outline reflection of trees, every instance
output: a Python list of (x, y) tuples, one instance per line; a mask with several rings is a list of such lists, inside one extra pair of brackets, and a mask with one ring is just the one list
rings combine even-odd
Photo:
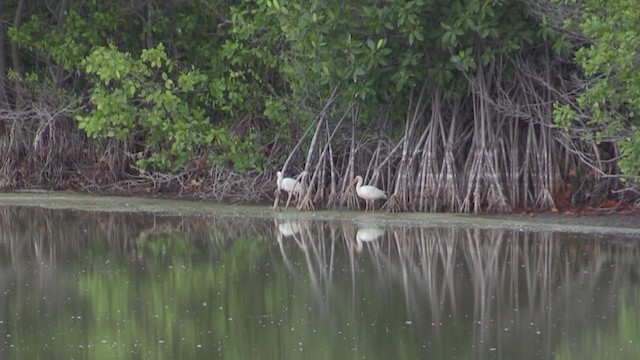
[(304, 256), (306, 267), (304, 271), (308, 273), (313, 290), (322, 305), (326, 305), (327, 293), (332, 280), (331, 275), (333, 271), (335, 250), (336, 246), (335, 242), (336, 238), (335, 229), (328, 233), (324, 231), (317, 231), (314, 225), (323, 225), (320, 223), (314, 223), (308, 220), (284, 220), (286, 221), (276, 222), (278, 228), (277, 239), (280, 251), (284, 261), (290, 273), (296, 276), (300, 276), (287, 256), (285, 248), (284, 239), (288, 237), (294, 242), (301, 251)]
[[(0, 208), (0, 283), (6, 295), (0, 298), (0, 317), (10, 319), (18, 313), (22, 324), (56, 324), (50, 335), (8, 322), (0, 323), (0, 338), (31, 340), (54, 335), (62, 343), (51, 350), (51, 358), (86, 357), (95, 353), (64, 352), (64, 343), (100, 343), (103, 339), (133, 348), (144, 343), (154, 357), (201, 357), (195, 350), (198, 343), (219, 346), (207, 353), (229, 358), (251, 358), (262, 352), (276, 358), (310, 358), (322, 352), (328, 358), (390, 358), (398, 354), (424, 359), (426, 350), (433, 358), (550, 358), (557, 350), (587, 359), (592, 340), (623, 327), (631, 340), (640, 328), (618, 324), (622, 314), (638, 313), (639, 245), (631, 241), (596, 238), (584, 235), (490, 229), (383, 226), (374, 222), (316, 221), (305, 219), (268, 219), (184, 217)], [(621, 308), (621, 292), (630, 293), (626, 307)], [(582, 344), (581, 357), (569, 344)], [(58, 329), (70, 329), (68, 334), (57, 334)], [(306, 352), (297, 349), (302, 342)], [(124, 350), (122, 357), (132, 357)]]
[(210, 248), (223, 248), (237, 238), (250, 237), (264, 237), (268, 232), (268, 224), (261, 222), (248, 222), (240, 217), (218, 218), (184, 217), (149, 214), (96, 212), (66, 210), (64, 211), (38, 208), (20, 207), (12, 208), (3, 206), (0, 210), (0, 262), (19, 263), (22, 259), (36, 257), (39, 263), (63, 263), (80, 256), (85, 256), (88, 249), (100, 250), (92, 253), (99, 254), (101, 250), (123, 254), (136, 254), (142, 257), (162, 254), (162, 249), (154, 248), (153, 242), (162, 239), (174, 241), (186, 241), (197, 252), (203, 253)]
[[(375, 297), (395, 291), (396, 284), (400, 283), (410, 318), (419, 323), (436, 324), (423, 333), (442, 339), (444, 329), (466, 333), (473, 345), (474, 357), (513, 356), (536, 358), (551, 357), (561, 337), (579, 336), (583, 328), (606, 325), (608, 319), (615, 318), (620, 289), (636, 288), (639, 272), (638, 259), (640, 245), (625, 240), (609, 241), (578, 235), (492, 229), (418, 228), (391, 228), (363, 251), (354, 251), (360, 247), (356, 242), (357, 226), (349, 222), (328, 222), (326, 230), (317, 225), (314, 233), (308, 229), (294, 243), (305, 255), (310, 276), (325, 285), (331, 277), (335, 256), (325, 256), (328, 252), (319, 250), (330, 244), (345, 243), (350, 265), (353, 306), (361, 299), (356, 299), (357, 273), (362, 263), (358, 258), (367, 257), (377, 276), (366, 279), (383, 285)], [(318, 296), (326, 301), (332, 298), (330, 294), (317, 292)], [(288, 253), (280, 243), (283, 256), (291, 256), (291, 248)], [(331, 255), (337, 250), (332, 246)], [(332, 289), (330, 282), (326, 289)]]
[[(0, 348), (0, 358), (135, 358), (133, 350), (145, 351), (143, 358), (196, 358), (196, 344), (210, 345), (212, 328), (225, 330), (227, 314), (243, 306), (242, 300), (247, 291), (242, 289), (226, 294), (231, 300), (217, 299), (219, 306), (211, 298), (212, 288), (218, 292), (249, 271), (244, 263), (268, 253), (266, 241), (254, 241), (270, 237), (270, 225), (265, 222), (248, 222), (240, 218), (211, 218), (156, 216), (147, 214), (103, 213), (32, 208), (0, 208), (0, 285), (4, 290), (0, 299), (0, 335), (5, 341)], [(210, 308), (218, 310), (215, 319), (211, 320)]]

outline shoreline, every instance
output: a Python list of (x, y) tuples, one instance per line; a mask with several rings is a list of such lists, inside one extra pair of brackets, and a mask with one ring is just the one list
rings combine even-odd
[(640, 211), (632, 211), (625, 213), (607, 213), (594, 215), (557, 213), (550, 212), (538, 213), (484, 214), (418, 213), (390, 213), (382, 211), (370, 212), (351, 210), (322, 210), (303, 212), (292, 208), (275, 211), (270, 204), (222, 203), (211, 201), (191, 199), (175, 199), (167, 197), (154, 197), (99, 195), (76, 193), (41, 191), (32, 191), (0, 192), (0, 206), (20, 206), (100, 212), (138, 212), (169, 216), (208, 216), (269, 218), (280, 221), (319, 220), (339, 221), (343, 220), (385, 226), (404, 226), (504, 228), (525, 231), (552, 231), (586, 233), (616, 233), (640, 236)]

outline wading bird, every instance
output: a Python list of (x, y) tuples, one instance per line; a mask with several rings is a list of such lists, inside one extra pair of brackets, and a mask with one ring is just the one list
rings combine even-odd
[(368, 211), (369, 209), (373, 210), (375, 201), (379, 199), (387, 199), (386, 193), (374, 186), (368, 185), (363, 185), (363, 178), (360, 176), (356, 176), (351, 184), (356, 183), (356, 194), (361, 198), (365, 200), (365, 211)]
[(293, 178), (285, 177), (283, 179), (283, 175), (281, 171), (277, 171), (277, 186), (279, 190), (282, 190), (292, 195), (297, 198), (302, 194), (303, 190), (303, 184)]

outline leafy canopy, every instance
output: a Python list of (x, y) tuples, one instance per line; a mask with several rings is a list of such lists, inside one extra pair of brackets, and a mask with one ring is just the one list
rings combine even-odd
[(584, 12), (579, 27), (592, 43), (580, 49), (576, 54), (576, 58), (586, 74), (596, 81), (577, 98), (577, 107), (573, 108), (569, 105), (556, 106), (555, 114), (557, 123), (567, 129), (575, 122), (579, 120), (579, 114), (586, 114), (586, 123), (591, 131), (593, 138), (598, 142), (609, 140), (616, 141), (620, 147), (622, 157), (618, 164), (623, 173), (640, 179), (640, 79), (640, 74), (637, 70), (640, 60), (637, 50), (640, 48), (640, 16), (637, 0), (584, 0)]

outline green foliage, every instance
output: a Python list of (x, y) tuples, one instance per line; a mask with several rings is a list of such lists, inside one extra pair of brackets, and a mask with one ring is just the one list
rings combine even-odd
[(87, 74), (92, 75), (93, 86), (90, 99), (92, 107), (90, 111), (76, 116), (80, 127), (91, 137), (101, 137), (114, 138), (120, 141), (132, 140), (132, 136), (143, 136), (146, 150), (151, 150), (151, 157), (138, 159), (138, 165), (144, 169), (150, 167), (163, 170), (177, 170), (187, 164), (201, 147), (213, 141), (214, 133), (205, 114), (205, 110), (199, 105), (203, 101), (198, 93), (206, 85), (207, 77), (195, 69), (177, 70), (173, 61), (168, 58), (163, 45), (159, 44), (156, 48), (143, 50), (136, 60), (129, 52), (121, 52), (114, 45), (96, 48), (82, 63)]
[(343, 99), (349, 101), (353, 99), (376, 101), (383, 103), (393, 102), (398, 92), (415, 85), (427, 69), (422, 61), (425, 47), (412, 46), (418, 40), (424, 40), (424, 20), (420, 17), (426, 14), (426, 2), (420, 2), (404, 8), (405, 12), (401, 14), (402, 6), (395, 2), (377, 6), (360, 3), (347, 3), (322, 2), (307, 6), (298, 1), (274, 2), (266, 1), (265, 5), (268, 12), (279, 19), (282, 31), (292, 49), (284, 60), (282, 70), (289, 80), (294, 94), (306, 94), (311, 88), (327, 95), (336, 87), (341, 90)]
[(212, 73), (210, 86), (210, 90), (216, 110), (229, 118), (233, 119), (243, 112), (255, 114), (261, 114), (264, 108), (264, 95), (272, 91), (284, 91), (283, 85), (278, 83), (277, 65), (278, 61), (277, 54), (279, 33), (273, 18), (267, 16), (265, 12), (255, 7), (245, 6), (243, 7), (232, 7), (229, 14), (232, 24), (229, 35), (221, 45), (216, 60), (216, 73)]
[[(435, 84), (445, 89), (448, 95), (463, 95), (468, 91), (465, 73), (474, 71), (480, 63), (486, 65), (502, 54), (518, 51), (524, 46), (533, 43), (537, 38), (535, 24), (528, 19), (519, 1), (475, 0), (471, 1), (413, 0), (371, 4), (367, 2), (317, 2), (310, 4), (298, 1), (258, 1), (268, 13), (279, 20), (281, 30), (289, 46), (282, 63), (282, 72), (288, 79), (295, 99), (308, 99), (308, 93), (330, 94), (336, 87), (341, 93), (340, 102), (348, 104), (355, 100), (363, 103), (365, 111), (361, 116), (365, 121), (368, 113), (376, 114), (393, 104), (399, 104), (399, 111), (403, 111), (412, 89), (425, 83)], [(404, 119), (402, 114), (395, 113), (395, 118)]]
[[(21, 27), (9, 29), (10, 36), (22, 49), (26, 74), (34, 80), (24, 85), (46, 82), (66, 86), (80, 98), (90, 92), (90, 105), (76, 117), (81, 127), (92, 137), (113, 138), (133, 144), (134, 152), (146, 155), (137, 162), (142, 169), (176, 170), (184, 166), (196, 152), (207, 152), (213, 161), (240, 169), (264, 168), (265, 159), (258, 150), (262, 147), (261, 140), (270, 138), (257, 136), (255, 129), (248, 129), (242, 139), (229, 135), (229, 129), (242, 114), (262, 115), (264, 108), (264, 94), (281, 88), (274, 87), (278, 76), (274, 73), (276, 58), (271, 35), (264, 26), (269, 20), (254, 22), (254, 5), (242, 4), (230, 9), (223, 1), (218, 5), (207, 1), (161, 3), (148, 14), (145, 7), (133, 9), (124, 1), (108, 2), (70, 3), (68, 9), (46, 7), (35, 1)], [(230, 24), (229, 20), (240, 13), (247, 14), (247, 21)], [(25, 76), (9, 69), (15, 79), (22, 81)], [(161, 45), (147, 49), (150, 43)], [(59, 73), (59, 64), (67, 73)]]
[[(107, 2), (69, 3), (68, 9), (51, 9), (36, 1), (21, 28), (10, 29), (11, 38), (29, 52), (27, 72), (45, 79), (53, 73), (50, 64), (60, 65), (67, 70), (68, 77), (57, 76), (56, 83), (65, 81), (78, 97), (90, 93), (90, 104), (76, 117), (80, 126), (93, 138), (112, 138), (133, 145), (127, 148), (144, 155), (137, 164), (144, 169), (177, 170), (186, 165), (196, 153), (209, 153), (209, 159), (241, 169), (262, 169), (268, 163), (260, 150), (276, 137), (284, 143), (291, 143), (337, 88), (340, 97), (333, 110), (340, 115), (355, 102), (359, 103), (361, 120), (366, 121), (384, 112), (393, 121), (404, 122), (409, 93), (426, 83), (445, 89), (445, 96), (463, 97), (468, 93), (468, 79), (481, 67), (489, 67), (502, 56), (522, 51), (525, 47), (554, 37), (549, 28), (532, 22), (520, 0), (408, 0), (373, 3), (366, 1), (329, 1), (309, 3), (297, 0), (265, 0), (232, 3), (215, 0), (159, 2), (154, 7), (134, 6), (128, 1), (118, 0)], [(512, 69), (503, 69), (506, 79)]]
[(624, 173), (631, 175), (640, 180), (640, 127), (634, 126), (630, 135), (620, 141), (620, 146), (622, 158), (619, 162), (619, 166)]
[[(140, 33), (136, 30), (140, 22), (136, 16), (114, 2), (93, 2), (80, 6), (72, 2), (70, 8), (62, 14), (54, 14), (45, 7), (34, 6), (34, 11), (29, 18), (20, 28), (10, 27), (8, 33), (10, 39), (34, 55), (28, 58), (28, 64), (31, 69), (47, 70), (37, 65), (38, 61), (51, 62), (61, 65), (68, 70), (77, 70), (81, 68), (82, 59), (88, 55), (93, 47), (101, 45), (108, 40), (122, 44), (130, 44), (135, 41), (133, 37), (125, 35)], [(44, 79), (47, 75), (45, 71), (40, 71)]]
[[(579, 96), (576, 106), (590, 115), (588, 123), (597, 141), (612, 139), (623, 139), (618, 142), (623, 154), (619, 165), (621, 170), (628, 175), (640, 178), (640, 139), (637, 135), (638, 115), (640, 111), (640, 73), (636, 70), (640, 59), (636, 50), (640, 47), (640, 23), (637, 10), (638, 3), (633, 0), (584, 0), (584, 11), (580, 28), (593, 43), (580, 49), (576, 54), (576, 58), (586, 75), (596, 79), (595, 83)], [(571, 121), (571, 112), (565, 109), (561, 112), (556, 112), (556, 121), (566, 128)]]
[(554, 122), (561, 128), (565, 131), (569, 131), (569, 129), (572, 125), (572, 123), (577, 119), (577, 112), (568, 105), (561, 105), (556, 103), (553, 110), (554, 118)]

